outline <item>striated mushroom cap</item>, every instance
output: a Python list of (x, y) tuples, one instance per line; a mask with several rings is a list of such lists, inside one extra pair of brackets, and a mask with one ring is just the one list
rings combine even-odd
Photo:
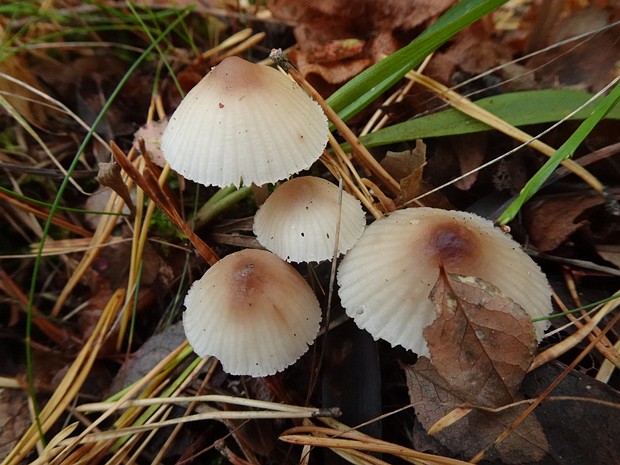
[[(440, 265), (448, 272), (482, 279), (494, 285), (519, 305), (534, 318), (547, 315), (551, 312), (550, 290), (546, 277), (535, 263), (517, 243), (487, 220), (470, 213), (429, 208), (411, 208), (394, 212), (370, 225), (355, 246), (345, 257), (339, 267), (337, 276), (341, 301), (347, 313), (357, 324), (375, 337), (403, 347), (421, 355), (428, 355), (427, 345), (423, 337), (423, 329), (435, 319), (436, 312), (428, 297), (439, 275)], [(547, 322), (536, 322), (535, 326), (538, 339), (542, 338)]]
[(350, 194), (343, 191), (341, 207), (339, 205), (339, 187), (322, 178), (308, 176), (295, 178), (284, 183), (277, 188), (257, 212), (254, 221), (254, 231), (260, 244), (285, 260), (294, 262), (327, 260), (333, 258), (336, 236), (336, 229), (340, 218), (338, 240), (338, 253), (346, 253), (360, 238), (366, 224), (365, 215), (360, 202)]
[(228, 57), (214, 68), (188, 93), (170, 119), (161, 143), (163, 153), (170, 166), (186, 178), (207, 185), (225, 186), (255, 183), (259, 185), (285, 179), (295, 173), (308, 168), (319, 158), (326, 145), (329, 133), (327, 119), (319, 105), (314, 101), (295, 83), (275, 69), (251, 63), (238, 57)]
[(197, 354), (202, 357), (212, 355), (219, 359), (225, 371), (237, 375), (265, 376), (274, 374), (292, 364), (304, 354), (317, 335), (321, 318), (320, 306), (311, 288), (299, 273), (290, 265), (268, 251), (246, 249), (224, 257), (207, 271), (202, 278), (193, 283), (185, 299), (186, 310), (183, 316), (184, 329), (188, 340)]

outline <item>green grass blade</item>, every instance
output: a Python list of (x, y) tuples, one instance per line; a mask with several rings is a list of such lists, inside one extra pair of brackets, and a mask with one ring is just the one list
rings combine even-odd
[(616, 105), (620, 99), (620, 77), (617, 77), (607, 88), (614, 86), (613, 90), (600, 102), (593, 112), (577, 129), (528, 182), (521, 191), (519, 196), (505, 209), (498, 219), (499, 225), (504, 225), (513, 219), (517, 214), (525, 203), (536, 193), (561, 162), (571, 157), (582, 142), (593, 129)]
[(409, 71), (420, 64), (427, 56), (460, 31), (485, 15), (493, 11), (508, 0), (463, 0), (449, 10), (443, 15), (428, 29), (408, 45), (377, 63), (354, 78), (333, 94), (326, 102), (335, 110), (344, 121), (350, 119), (392, 86)]
[[(517, 127), (535, 124), (556, 122), (564, 118), (577, 108), (585, 104), (593, 96), (586, 92), (578, 90), (562, 90), (550, 89), (509, 93), (481, 99), (474, 103), (512, 125)], [(473, 133), (493, 129), (487, 125), (455, 109), (450, 109), (410, 120), (384, 128), (359, 139), (368, 148), (414, 140), (421, 138), (426, 138)], [(577, 120), (588, 118), (596, 105), (592, 103), (569, 118)], [(607, 118), (620, 119), (620, 106), (608, 113)]]

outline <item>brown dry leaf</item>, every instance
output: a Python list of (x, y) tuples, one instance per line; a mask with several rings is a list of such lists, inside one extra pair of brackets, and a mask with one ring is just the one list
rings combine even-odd
[(446, 84), (453, 84), (453, 75), (459, 70), (469, 75), (475, 75), (495, 67), (501, 63), (512, 61), (512, 55), (508, 47), (502, 46), (493, 35), (496, 30), (491, 22), (483, 21), (474, 24), (457, 35), (445, 49), (445, 51), (436, 53), (424, 73)]
[[(21, 85), (0, 77), (0, 92), (5, 95), (7, 100), (17, 111), (21, 115), (32, 124), (40, 127), (44, 127), (46, 123), (47, 117), (44, 106), (34, 102), (40, 101), (41, 97)], [(24, 59), (19, 56), (12, 56), (0, 62), (0, 72), (4, 73), (34, 88), (38, 88), (39, 86), (30, 71)], [(3, 37), (3, 31), (0, 25), (0, 37)]]
[(426, 146), (421, 139), (417, 139), (415, 148), (411, 150), (407, 150), (399, 152), (388, 151), (380, 164), (395, 180), (400, 181), (409, 176), (415, 176), (419, 183), (422, 173), (422, 169), (426, 162)]
[(525, 210), (525, 223), (529, 233), (529, 238), (533, 245), (541, 252), (547, 252), (555, 249), (567, 240), (569, 236), (579, 229), (586, 227), (589, 223), (585, 217), (588, 210), (604, 203), (604, 199), (598, 195), (591, 195), (579, 196), (572, 194), (566, 196), (542, 198), (531, 203)]
[[(461, 172), (462, 175), (470, 172), (480, 167), (484, 160), (487, 149), (487, 138), (485, 133), (480, 134), (471, 134), (461, 136), (458, 140), (458, 145), (455, 151), (458, 159)], [(466, 191), (471, 188), (478, 178), (478, 172), (473, 172), (466, 177), (455, 182), (455, 187), (462, 190)]]
[[(415, 28), (429, 23), (452, 5), (455, 0), (390, 0), (378, 4), (372, 0), (320, 0), (312, 2), (301, 2), (294, 0), (269, 0), (268, 8), (276, 19), (295, 25), (294, 33), (299, 48), (290, 56), (305, 77), (311, 74), (318, 75), (328, 83), (335, 84), (344, 82), (386, 55), (394, 52), (414, 37)], [(343, 42), (349, 45), (342, 48)]]
[(31, 424), (31, 418), (28, 407), (28, 396), (24, 391), (17, 389), (0, 389), (0, 457), (7, 457), (22, 435)]
[[(595, 35), (582, 42), (576, 47), (574, 43), (570, 43), (550, 51), (537, 54), (527, 61), (527, 67), (532, 70), (536, 70), (536, 76), (540, 83), (541, 87), (576, 87), (593, 91), (599, 90), (617, 75), (617, 63), (620, 52), (620, 44), (617, 39), (618, 31), (616, 27)], [(538, 43), (529, 45), (538, 48), (559, 42), (564, 39), (601, 28), (616, 20), (613, 8), (601, 8), (591, 5), (567, 15), (557, 15), (560, 19), (551, 27), (537, 33), (543, 38)]]
[(30, 415), (28, 411), (28, 397), (24, 391), (17, 389), (0, 389), (0, 457), (7, 457), (15, 445), (30, 425)]
[[(500, 433), (504, 431), (522, 412), (527, 406), (520, 406), (497, 413), (475, 410), (455, 423), (437, 433), (433, 437), (454, 454), (467, 459), (491, 445)], [(404, 367), (410, 399), (415, 408), (416, 416), (426, 431), (455, 407), (464, 403), (465, 399), (455, 396), (453, 390), (444, 379), (440, 376), (427, 358), (422, 357), (413, 365)], [(489, 449), (485, 458), (492, 460), (497, 457), (504, 463), (519, 463), (540, 461), (545, 455), (548, 447), (545, 435), (536, 418), (531, 414), (514, 432), (496, 446)]]
[[(401, 152), (388, 152), (381, 162), (382, 167), (395, 179), (400, 182), (400, 191), (394, 203), (399, 206), (403, 205), (422, 194), (432, 189), (431, 185), (422, 179), (423, 174), (426, 163), (426, 146), (423, 141), (418, 139), (414, 149)], [(438, 192), (424, 198), (424, 204), (428, 206), (433, 206), (439, 208), (449, 209), (453, 208), (449, 201), (444, 197), (442, 193)]]
[[(551, 393), (551, 398), (537, 407), (536, 415), (546, 433), (551, 459), (544, 463), (551, 465), (594, 464), (618, 464), (620, 456), (620, 442), (617, 437), (620, 427), (620, 392), (610, 385), (599, 381), (578, 370), (572, 370)], [(565, 371), (566, 366), (556, 361), (545, 365), (528, 374), (522, 385), (522, 391), (529, 398), (536, 398)], [(558, 399), (562, 395), (563, 400)]]
[(457, 397), (473, 404), (494, 407), (513, 401), (520, 384), (532, 361), (537, 344), (534, 328), (529, 316), (524, 310), (495, 287), (480, 279), (441, 272), (429, 297), (436, 307), (438, 316), (424, 331), (433, 365)]

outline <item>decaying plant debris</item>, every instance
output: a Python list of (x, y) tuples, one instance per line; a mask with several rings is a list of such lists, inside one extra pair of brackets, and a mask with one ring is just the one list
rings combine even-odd
[[(617, 152), (620, 106), (612, 108), (508, 224), (492, 231), (538, 264), (517, 273), (512, 254), (494, 254), (498, 266), (487, 276), (460, 266), (463, 261), (480, 262), (484, 251), (472, 251), (464, 261), (457, 230), (482, 235), (465, 224), (430, 240), (453, 253), (437, 258), (432, 279), (419, 280), (409, 273), (408, 262), (418, 262), (431, 246), (370, 243), (371, 252), (360, 252), (351, 238), (355, 267), (333, 252), (313, 262), (288, 264), (261, 250), (253, 217), (273, 191), (287, 194), (283, 177), (313, 176), (334, 189), (340, 216), (348, 203), (363, 207), (366, 223), (380, 225), (420, 207), (468, 212), (496, 221), (554, 152), (582, 130), (581, 124), (618, 93), (619, 11), (615, 2), (490, 1), (374, 1), (140, 2), (11, 1), (0, 4), (0, 315), (0, 455), (3, 464), (152, 463), (404, 463), (447, 464), (470, 463), (612, 463), (620, 454), (616, 431), (620, 428), (618, 291), (620, 274)], [(183, 178), (166, 163), (165, 125), (188, 93), (222, 61), (267, 71), (312, 104), (315, 121), (329, 119), (330, 135), (313, 144), (313, 158), (260, 186), (244, 181), (247, 171), (219, 183), (209, 176)], [(259, 255), (293, 273), (301, 293), (320, 306), (301, 336), (287, 319), (260, 349), (245, 348), (255, 366), (213, 357), (213, 345), (194, 342), (201, 359), (189, 344), (181, 322), (185, 304), (215, 300), (207, 290), (186, 296), (192, 284), (243, 249), (250, 261), (232, 271), (233, 290), (217, 297), (237, 304), (236, 323), (258, 302), (276, 316), (288, 310), (254, 292), (275, 274), (257, 275)], [(356, 326), (368, 302), (344, 310), (339, 299), (340, 263), (360, 274), (352, 281), (387, 302), (395, 295), (383, 273), (386, 248), (397, 249), (398, 274), (407, 279), (403, 300), (423, 283), (424, 307), (432, 312), (418, 327), (424, 350), (417, 355), (369, 327), (370, 335)], [(306, 141), (295, 104), (270, 124), (277, 98), (268, 97), (264, 107), (226, 118), (227, 131), (219, 153), (234, 145), (236, 133), (269, 124), (269, 139)], [(295, 356), (281, 363), (260, 365), (260, 357), (285, 343), (284, 333), (295, 341)], [(535, 278), (523, 301), (502, 288), (512, 273)], [(425, 38), (464, 17), (474, 24), (431, 47)], [(344, 222), (331, 223), (331, 213), (310, 221), (330, 223), (325, 233), (336, 251)], [(551, 294), (556, 316), (550, 320), (535, 295)], [(296, 236), (323, 229), (293, 222), (283, 227)], [(191, 137), (208, 146), (218, 129), (198, 129)], [(475, 21), (470, 6), (494, 12)], [(191, 316), (189, 330), (212, 324)], [(191, 136), (177, 134), (167, 140), (180, 144)], [(210, 98), (216, 111), (229, 103)], [(244, 138), (255, 146), (267, 136)], [(258, 329), (264, 320), (245, 318)]]

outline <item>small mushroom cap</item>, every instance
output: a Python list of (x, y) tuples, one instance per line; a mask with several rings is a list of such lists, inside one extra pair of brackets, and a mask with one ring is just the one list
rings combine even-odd
[[(356, 245), (344, 258), (338, 269), (339, 293), (343, 307), (356, 324), (377, 338), (381, 338), (394, 345), (400, 345), (420, 355), (429, 355), (422, 330), (436, 318), (436, 312), (428, 297), (439, 275), (440, 265), (448, 272), (482, 279), (493, 285), (518, 304), (534, 318), (547, 315), (551, 312), (550, 290), (546, 277), (532, 259), (524, 252), (517, 243), (487, 220), (470, 213), (429, 208), (411, 208), (394, 212), (370, 225)], [(547, 322), (536, 322), (535, 326), (538, 339), (542, 338)]]
[(290, 265), (268, 251), (246, 249), (224, 257), (207, 271), (202, 278), (193, 283), (185, 299), (186, 310), (182, 316), (186, 337), (196, 353), (202, 357), (212, 355), (219, 359), (225, 371), (235, 375), (267, 376), (282, 370), (293, 363), (306, 352), (318, 333), (321, 317), (320, 306), (311, 288), (299, 273)]
[(327, 260), (333, 258), (338, 222), (340, 217), (338, 236), (338, 253), (345, 253), (358, 241), (366, 225), (365, 214), (359, 201), (343, 190), (341, 208), (339, 204), (339, 187), (322, 178), (307, 176), (291, 179), (278, 187), (256, 213), (254, 221), (254, 231), (260, 244), (283, 259), (294, 262)]
[(226, 186), (254, 183), (258, 185), (288, 178), (292, 174), (308, 168), (318, 159), (326, 145), (329, 133), (327, 119), (319, 105), (314, 101), (295, 83), (275, 69), (251, 63), (238, 57), (228, 57), (214, 68), (189, 92), (172, 116), (162, 138), (161, 146), (165, 157), (172, 168), (187, 178), (206, 185)]

